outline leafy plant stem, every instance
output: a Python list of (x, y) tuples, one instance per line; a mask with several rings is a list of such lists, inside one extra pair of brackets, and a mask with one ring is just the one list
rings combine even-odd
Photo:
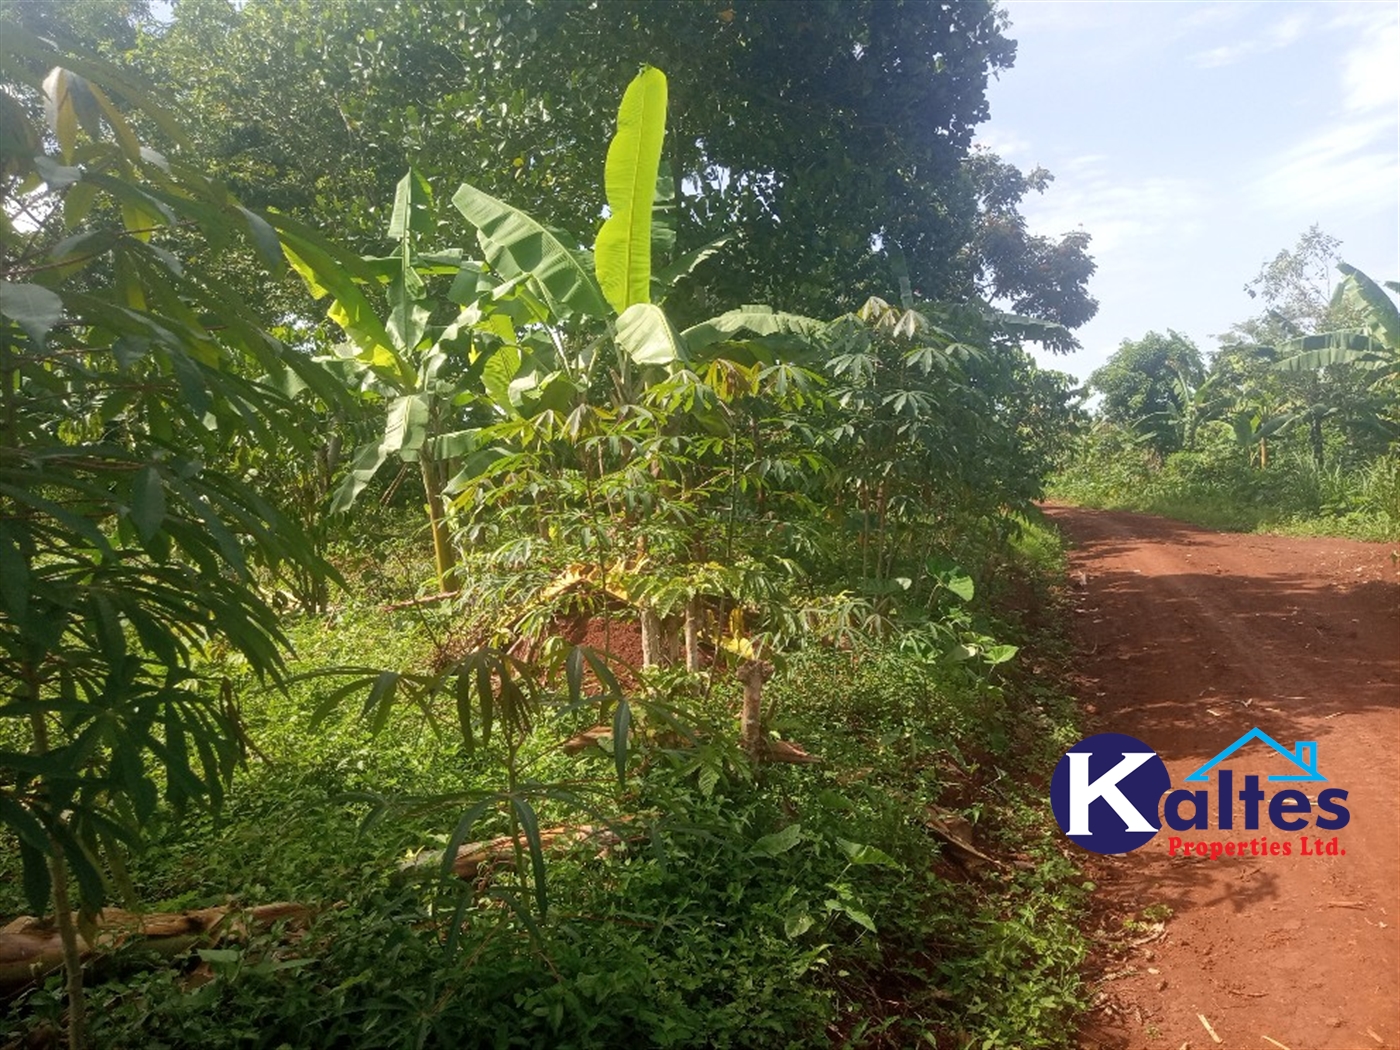
[[(67, 885), (68, 874), (62, 846), (51, 833), (48, 864), (52, 888), (56, 923), (58, 927), (63, 954), (69, 1007), (68, 1022), (68, 1044), (71, 1050), (82, 1050), (86, 1045), (86, 1025), (82, 967)], [(34, 753), (41, 757), (49, 752), (48, 729), (43, 711), (36, 709), (30, 716)], [(26, 683), (30, 701), (37, 705), (40, 699), (39, 679), (30, 669)]]
[(733, 545), (737, 511), (738, 487), (738, 442), (737, 435), (731, 423), (730, 446), (730, 498), (728, 519), (726, 529), (726, 562), (733, 562)]
[(456, 555), (447, 528), (440, 484), (434, 464), (425, 457), (420, 457), (419, 461), (425, 492), (440, 590), (444, 592), (456, 591), (458, 584), (456, 568)]

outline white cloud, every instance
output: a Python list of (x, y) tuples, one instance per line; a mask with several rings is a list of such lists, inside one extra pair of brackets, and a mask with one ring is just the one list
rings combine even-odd
[(1115, 10), (1119, 5), (1103, 3), (1069, 2), (1065, 0), (1007, 0), (1001, 6), (1009, 13), (1011, 25), (1011, 36), (1015, 38), (1019, 31), (1028, 33), (1063, 32), (1079, 33), (1121, 21), (1122, 12)]
[(979, 128), (973, 145), (982, 147), (1006, 160), (1012, 160), (1018, 157), (1024, 157), (1030, 147), (1028, 140), (1018, 134), (995, 127), (985, 123)]
[(1385, 108), (1393, 112), (1400, 107), (1400, 18), (1394, 17), (1395, 8), (1391, 8), (1391, 17), (1376, 25), (1363, 28), (1363, 40), (1347, 54), (1343, 61), (1343, 75), (1344, 103), (1347, 109), (1357, 111)]
[(1021, 206), (1033, 231), (1057, 236), (1082, 226), (1093, 237), (1091, 252), (1101, 263), (1110, 257), (1141, 252), (1145, 246), (1165, 242), (1179, 244), (1201, 233), (1205, 225), (1206, 187), (1196, 179), (1159, 176), (1131, 179), (1112, 178), (1104, 172), (1105, 156), (1087, 155), (1056, 166), (1056, 181), (1043, 197), (1029, 198)]
[(1067, 173), (1087, 172), (1092, 173), (1108, 158), (1106, 154), (1098, 153), (1089, 153), (1075, 156), (1057, 162), (1056, 170)]
[(1310, 18), (1306, 13), (1296, 12), (1268, 27), (1255, 37), (1233, 44), (1223, 45), (1191, 56), (1197, 66), (1203, 68), (1214, 68), (1233, 64), (1245, 58), (1285, 48), (1300, 39), (1310, 27)]
[(1395, 117), (1389, 114), (1337, 123), (1268, 159), (1266, 174), (1254, 181), (1252, 196), (1258, 206), (1292, 216), (1371, 208), (1381, 202), (1392, 202), (1400, 191), (1400, 147), (1397, 143), (1397, 127)]
[(1400, 11), (1392, 4), (1338, 4), (1338, 13), (1325, 27), (1333, 34), (1344, 32), (1350, 45), (1330, 68), (1338, 72), (1331, 86), (1336, 101), (1327, 125), (1267, 159), (1268, 171), (1254, 182), (1256, 204), (1293, 216), (1315, 216), (1342, 211), (1365, 214), (1392, 206), (1400, 191), (1400, 43)]
[(1221, 2), (1200, 4), (1180, 20), (1182, 26), (1189, 29), (1227, 25), (1238, 21), (1260, 5), (1257, 3), (1243, 2)]
[[(1033, 232), (1057, 236), (1080, 227), (1089, 233), (1098, 270), (1088, 289), (1101, 303), (1101, 313), (1079, 332), (1084, 352), (1043, 362), (1085, 377), (1125, 338), (1174, 327), (1209, 348), (1212, 336), (1259, 309), (1240, 289), (1265, 260), (1314, 222), (1343, 239), (1346, 259), (1373, 275), (1395, 276), (1400, 249), (1400, 7), (1392, 0), (1229, 3), (1045, 3), (1009, 0), (1013, 36), (1021, 40), (1020, 62), (992, 91), (993, 125), (979, 130), (988, 146), (1015, 152), (1015, 163), (1044, 162), (1057, 177), (1045, 194), (1028, 196), (1021, 207)], [(1202, 74), (1193, 67), (1222, 66)], [(1141, 120), (1124, 119), (1136, 108)]]

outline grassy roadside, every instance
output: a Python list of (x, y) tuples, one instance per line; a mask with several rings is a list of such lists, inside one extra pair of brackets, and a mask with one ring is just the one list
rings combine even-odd
[(1359, 512), (1336, 515), (1283, 515), (1272, 509), (1240, 504), (1223, 497), (1160, 494), (1108, 496), (1066, 486), (1053, 486), (1046, 497), (1053, 501), (1092, 509), (1129, 511), (1155, 515), (1219, 531), (1309, 537), (1334, 537), (1369, 542), (1400, 542), (1400, 524), (1387, 515)]
[(1348, 470), (1336, 466), (1318, 469), (1307, 456), (1295, 451), (1276, 457), (1265, 471), (1242, 461), (1236, 449), (1217, 442), (1196, 451), (1178, 451), (1160, 463), (1111, 432), (1086, 445), (1079, 455), (1048, 482), (1048, 498), (1094, 509), (1123, 510), (1154, 514), (1223, 531), (1338, 537), (1375, 542), (1400, 541), (1400, 457), (1392, 454)]
[[(639, 706), (632, 759), (621, 783), (606, 749), (570, 757), (558, 743), (593, 718), (562, 703), (546, 709), (514, 763), (520, 782), (535, 786), (540, 824), (611, 820), (626, 831), (610, 850), (581, 849), (549, 858), (544, 911), (528, 860), (472, 881), (399, 878), (396, 861), (422, 846), (442, 847), (470, 801), (502, 787), (507, 757), (498, 738), (467, 753), (451, 731), (452, 711), (399, 708), (376, 736), (353, 709), (341, 709), (313, 728), (310, 717), (328, 687), (307, 681), (285, 693), (241, 687), (245, 721), (260, 753), (239, 773), (220, 816), (168, 813), (130, 869), (135, 898), (164, 911), (223, 902), (303, 901), (324, 907), (310, 931), (261, 934), (154, 969), (123, 967), (91, 989), (98, 1046), (668, 1046), (1053, 1047), (1068, 1044), (1081, 1003), (1079, 918), (1087, 893), (1056, 836), (1042, 790), (1059, 752), (1076, 738), (1073, 705), (1054, 682), (1064, 652), (1050, 608), (1063, 570), (1058, 538), (1047, 526), (1027, 523), (1010, 558), (984, 573), (983, 630), (1022, 649), (1016, 661), (989, 669), (933, 661), (889, 643), (797, 653), (767, 685), (770, 729), (821, 757), (821, 764), (751, 769), (732, 743), (737, 685), (669, 674), (651, 684), (701, 727), (699, 747), (683, 747)], [(303, 668), (365, 661), (408, 668), (428, 662), (452, 630), (451, 615), (366, 603), (289, 624)], [(0, 1045), (58, 1022), (62, 993), (52, 978), (0, 1021)], [(476, 839), (507, 831), (509, 814), (493, 810), (471, 832)], [(21, 911), (9, 870), (0, 881), (0, 914)], [(371, 795), (390, 801), (385, 818), (365, 825)], [(938, 828), (972, 845), (986, 860), (953, 847)]]

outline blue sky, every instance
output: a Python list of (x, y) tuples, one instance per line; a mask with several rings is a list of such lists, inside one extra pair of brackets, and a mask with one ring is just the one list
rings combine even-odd
[(1400, 279), (1400, 2), (1059, 2), (1055, 0), (1003, 0), (1018, 47), (1017, 64), (990, 85), (991, 120), (979, 129), (978, 140), (1026, 170), (1040, 163), (1056, 176), (1045, 194), (1027, 200), (1022, 209), (1033, 232), (1057, 235), (1081, 227), (1089, 232), (1098, 269), (1090, 290), (1101, 303), (1098, 316), (1078, 332), (1084, 350), (1069, 356), (1037, 354), (1043, 364), (1085, 378), (1126, 339), (1174, 327), (1209, 352), (1218, 345), (1214, 336), (1260, 310), (1242, 289), (1263, 264), (1315, 223), (1342, 240), (1340, 256), (1378, 279)]

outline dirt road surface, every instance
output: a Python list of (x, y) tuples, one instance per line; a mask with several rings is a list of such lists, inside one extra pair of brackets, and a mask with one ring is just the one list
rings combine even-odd
[[(1080, 696), (1092, 731), (1132, 734), (1162, 755), (1176, 789), (1185, 777), (1256, 725), (1291, 752), (1296, 741), (1317, 742), (1317, 767), (1328, 783), (1268, 784), (1267, 775), (1290, 773), (1287, 761), (1256, 740), (1230, 758), (1237, 791), (1243, 775), (1257, 773), (1267, 794), (1294, 786), (1315, 800), (1318, 789), (1345, 788), (1351, 821), (1335, 833), (1307, 826), (1307, 840), (1337, 838), (1337, 855), (1302, 855), (1304, 833), (1279, 833), (1263, 812), (1258, 832), (1244, 832), (1244, 804), (1235, 798), (1233, 831), (1219, 831), (1214, 809), (1218, 777), (1210, 778), (1211, 830), (1176, 833), (1165, 827), (1149, 844), (1127, 855), (1100, 858), (1077, 850), (1097, 888), (1094, 927), (1103, 933), (1092, 970), (1098, 1004), (1080, 1038), (1084, 1048), (1287, 1047), (1293, 1050), (1400, 1046), (1400, 556), (1400, 546), (1340, 540), (1221, 534), (1142, 515), (1050, 506), (1046, 512), (1070, 538)], [(1292, 855), (1207, 858), (1168, 854), (1173, 833), (1186, 840), (1289, 843)]]

